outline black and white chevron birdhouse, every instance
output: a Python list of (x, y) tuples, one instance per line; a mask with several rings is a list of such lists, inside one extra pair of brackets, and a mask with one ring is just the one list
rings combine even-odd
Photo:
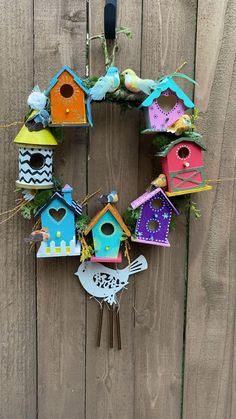
[(43, 129), (39, 131), (29, 131), (27, 127), (24, 125), (16, 137), (14, 141), (19, 147), (19, 178), (16, 182), (16, 186), (26, 189), (49, 189), (53, 187), (52, 177), (53, 163), (53, 148), (58, 144), (49, 129)]

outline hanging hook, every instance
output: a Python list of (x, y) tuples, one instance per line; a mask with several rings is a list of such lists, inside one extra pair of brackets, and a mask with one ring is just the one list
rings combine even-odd
[(117, 7), (117, 0), (105, 0), (104, 15), (104, 30), (105, 38), (107, 39), (114, 40), (116, 37), (116, 27)]

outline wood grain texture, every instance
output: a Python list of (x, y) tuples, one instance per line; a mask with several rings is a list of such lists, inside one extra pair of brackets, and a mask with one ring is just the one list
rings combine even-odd
[[(88, 300), (87, 321), (87, 355), (86, 359), (87, 419), (117, 419), (122, 418), (129, 419), (134, 417), (134, 345), (133, 278), (128, 289), (122, 295), (120, 312), (122, 345), (122, 350), (118, 352), (116, 334), (114, 334), (114, 349), (109, 349), (108, 320), (107, 309), (104, 310), (103, 328), (100, 348), (96, 348), (96, 340), (98, 324), (99, 307), (95, 301)], [(101, 187), (104, 194), (116, 188), (119, 195), (118, 210), (123, 211), (135, 197), (137, 192), (139, 117), (138, 112), (133, 111), (121, 112), (118, 105), (93, 104), (94, 127), (91, 131), (90, 146), (90, 156), (88, 170), (88, 187), (90, 193)], [(132, 41), (121, 36), (118, 41), (119, 49), (116, 63), (121, 70), (130, 66), (138, 72), (140, 67), (141, 1), (119, 2), (118, 26), (121, 24), (129, 27), (136, 33)], [(100, 0), (92, 0), (90, 4), (90, 35), (103, 32), (103, 12), (104, 2)], [(90, 74), (104, 74), (104, 66), (102, 56), (101, 46), (98, 41), (93, 41), (90, 50)], [(100, 205), (94, 200), (88, 208), (91, 215), (100, 209)]]
[[(38, 326), (38, 401), (39, 419), (56, 418), (80, 419), (85, 418), (85, 297), (74, 275), (80, 262), (78, 256), (68, 258), (55, 258), (37, 261)], [(47, 1), (35, 2), (35, 83), (39, 83), (42, 88), (46, 88), (50, 80), (63, 65), (67, 64), (81, 77), (85, 76), (86, 53), (86, 1), (71, 0), (66, 2), (62, 1)], [(80, 128), (76, 129), (68, 128), (64, 130), (64, 141), (55, 152), (55, 174), (65, 182), (73, 185), (75, 198), (82, 200), (86, 193), (86, 168), (87, 156), (86, 129)]]
[[(202, 218), (200, 222), (192, 220), (190, 229), (187, 319), (184, 400), (184, 419), (190, 419), (232, 419), (236, 417), (236, 409), (234, 397), (236, 381), (235, 360), (235, 338), (236, 288), (235, 277), (236, 271), (235, 246), (236, 234), (235, 221), (235, 181), (227, 181), (220, 183), (213, 183), (214, 191), (196, 196), (196, 200), (202, 211)], [(199, 124), (199, 129), (203, 134), (209, 150), (205, 155), (207, 178), (235, 178), (236, 151), (235, 144), (235, 135), (236, 65), (235, 61), (236, 45), (236, 3), (231, 0), (222, 2), (221, 7), (225, 12), (215, 16), (215, 11), (206, 15), (206, 10), (212, 10), (212, 2), (199, 0), (198, 17), (196, 78), (204, 83), (197, 101), (206, 110)], [(208, 59), (209, 67), (203, 63)], [(221, 35), (217, 34), (220, 28)]]
[[(187, 255), (187, 241), (186, 218), (183, 213), (177, 220), (175, 230), (170, 235), (171, 248), (164, 249), (153, 246), (140, 246), (137, 250), (146, 256), (149, 264), (149, 270), (142, 274), (143, 278), (136, 282), (135, 315), (135, 401), (135, 419), (179, 419), (181, 413), (182, 367), (185, 282), (185, 266)], [(185, 59), (189, 65), (184, 69), (189, 76), (193, 76), (196, 8), (196, 1), (165, 1), (153, 2), (144, 0), (143, 5), (142, 69), (142, 77), (146, 78), (151, 76), (155, 78), (174, 71)], [(140, 139), (139, 162), (139, 194), (143, 193), (152, 180), (160, 173), (160, 168), (151, 145), (152, 137), (142, 135)], [(191, 97), (192, 87), (190, 83), (180, 84)]]
[[(29, 247), (24, 245), (24, 240), (31, 228), (30, 223), (22, 221), (22, 217), (18, 215), (1, 226), (1, 249), (0, 256), (1, 272), (0, 279), (0, 410), (0, 417), (5, 419), (20, 418), (32, 419), (36, 418), (36, 351), (35, 340), (36, 334), (35, 299), (34, 254), (30, 252)], [(33, 15), (32, 2), (27, 0), (17, 3), (1, 0), (0, 5), (1, 9), (0, 24), (1, 61), (0, 74), (1, 103), (0, 118), (1, 124), (23, 119), (26, 109), (26, 99), (33, 82)], [(13, 144), (13, 140), (20, 127), (1, 130), (0, 157), (1, 199), (0, 210), (2, 212), (14, 207), (17, 194), (13, 193), (17, 177), (18, 161), (17, 149)]]

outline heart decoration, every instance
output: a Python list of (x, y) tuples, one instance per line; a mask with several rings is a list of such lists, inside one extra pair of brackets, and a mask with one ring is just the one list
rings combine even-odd
[(169, 96), (163, 95), (162, 95), (157, 99), (157, 103), (160, 108), (166, 113), (168, 113), (173, 109), (177, 102), (177, 100), (176, 96), (172, 95), (167, 95)]
[(66, 210), (64, 208), (60, 208), (56, 209), (55, 208), (51, 208), (49, 211), (50, 216), (55, 220), (53, 221), (59, 222), (63, 219), (66, 213)]

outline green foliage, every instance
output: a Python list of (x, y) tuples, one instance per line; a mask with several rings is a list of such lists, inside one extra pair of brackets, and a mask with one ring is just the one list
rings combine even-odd
[(192, 213), (195, 217), (197, 219), (201, 218), (201, 210), (198, 208), (196, 203), (190, 199), (189, 201), (189, 205), (190, 213)]
[(120, 241), (123, 242), (129, 239), (129, 238), (123, 231)]
[(21, 213), (23, 217), (23, 218), (27, 219), (31, 219), (32, 217), (33, 211), (33, 207), (30, 202), (28, 203), (21, 208)]
[[(135, 210), (129, 207), (130, 208), (127, 208), (123, 214), (123, 219), (125, 223), (131, 232), (132, 233), (136, 232), (135, 231), (136, 224), (140, 213), (140, 209), (139, 208), (135, 209)], [(127, 237), (125, 238), (121, 240), (123, 240), (127, 239)]]
[(52, 194), (53, 194), (51, 190), (41, 190), (37, 192), (34, 199), (31, 201), (29, 202), (33, 203), (34, 207), (36, 208), (41, 207), (45, 204), (46, 204), (49, 199), (51, 198)]
[(81, 214), (78, 218), (77, 222), (76, 223), (76, 227), (79, 234), (83, 234), (89, 224), (91, 219), (90, 218), (89, 216), (85, 214)]
[(53, 176), (52, 179), (52, 181), (54, 185), (53, 190), (54, 192), (59, 191), (62, 189), (63, 185), (62, 186), (62, 181), (58, 178), (55, 176)]
[(29, 106), (28, 109), (24, 118), (24, 122), (26, 122), (28, 119), (32, 111), (32, 110)]
[(116, 34), (119, 35), (117, 34), (122, 34), (126, 35), (128, 39), (132, 39), (133, 38), (133, 34), (131, 30), (127, 27), (121, 26), (117, 28), (116, 29)]
[(175, 229), (176, 222), (177, 218), (177, 214), (173, 213), (172, 214), (172, 215), (170, 223), (170, 231), (174, 231)]
[[(194, 215), (195, 218), (199, 220), (201, 216), (201, 211), (197, 206), (196, 202), (192, 201), (191, 196), (192, 195), (182, 195), (171, 198), (171, 201), (173, 204), (178, 210), (181, 213), (188, 211), (190, 211), (190, 215)], [(174, 230), (176, 221), (178, 216), (174, 213), (171, 220), (170, 226), (170, 230)]]
[(26, 203), (21, 209), (22, 218), (31, 219), (34, 215), (42, 206), (46, 204), (55, 192), (61, 190), (62, 186), (62, 185), (61, 181), (57, 178), (53, 176), (53, 181), (54, 185), (53, 189), (48, 190), (38, 190), (35, 194), (34, 198)]
[(193, 131), (196, 127), (195, 124), (196, 122), (199, 118), (199, 109), (195, 107), (193, 111), (192, 115), (190, 115), (190, 117)]
[(161, 133), (156, 136), (155, 137), (152, 142), (154, 147), (155, 147), (157, 151), (159, 151), (164, 148), (170, 143), (177, 138), (173, 135), (172, 134), (163, 132), (164, 133)]
[(89, 89), (93, 87), (98, 80), (99, 77), (97, 76), (90, 76), (92, 77), (88, 77), (82, 80), (83, 82), (83, 83), (87, 89)]
[(58, 144), (61, 144), (63, 141), (63, 131), (61, 127), (52, 127), (51, 130), (52, 134), (55, 138)]

